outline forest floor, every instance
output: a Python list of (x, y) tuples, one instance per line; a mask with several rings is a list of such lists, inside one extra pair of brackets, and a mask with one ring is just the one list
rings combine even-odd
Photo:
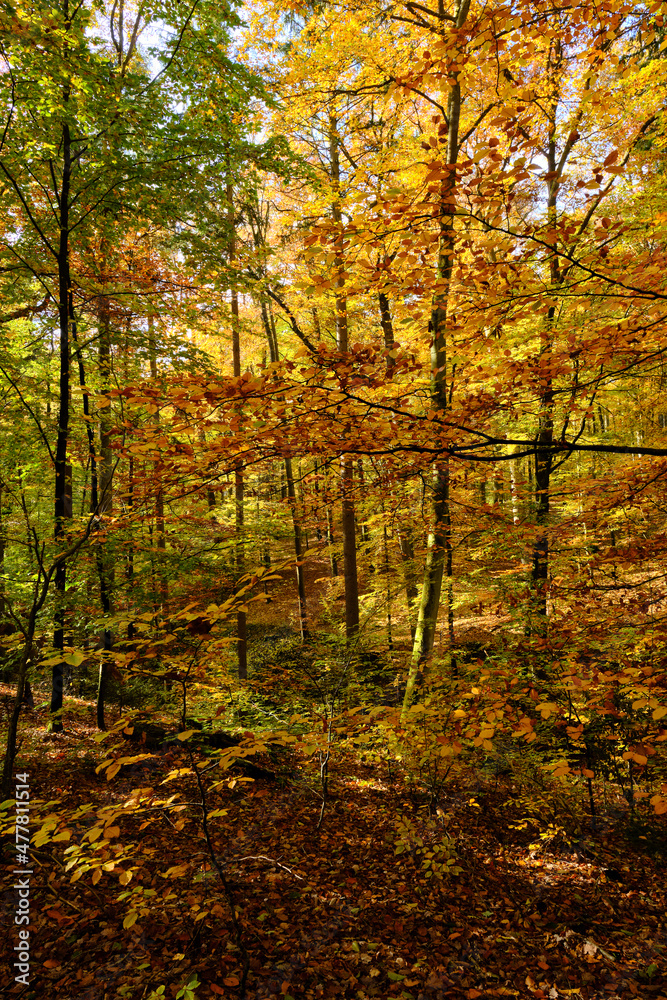
[[(65, 733), (46, 733), (46, 690), (35, 687), (36, 707), (23, 713), (16, 771), (29, 774), (32, 835), (47, 814), (70, 832), (33, 850), (30, 884), (30, 986), (13, 982), (15, 926), (3, 939), (9, 972), (0, 994), (25, 1000), (202, 999), (239, 996), (245, 954), (248, 962), (246, 998), (312, 1000), (319, 997), (439, 1000), (497, 997), (667, 1000), (667, 847), (664, 817), (645, 823), (629, 816), (626, 802), (613, 793), (592, 831), (579, 790), (576, 808), (560, 813), (547, 785), (527, 787), (510, 774), (453, 767), (433, 797), (403, 762), (373, 743), (372, 729), (362, 742), (344, 738), (330, 746), (328, 791), (323, 801), (322, 756), (304, 741), (255, 758), (277, 778), (252, 780), (238, 768), (206, 780), (209, 846), (202, 818), (202, 798), (191, 765), (208, 758), (176, 741), (120, 768), (110, 781), (97, 768), (103, 761), (141, 754), (142, 748), (114, 739), (99, 743), (93, 701), (69, 698)], [(295, 627), (292, 584), (284, 573), (284, 585), (273, 583), (269, 601), (253, 604), (249, 619), (256, 632)], [(16, 905), (13, 806), (6, 803), (2, 826), (3, 908), (11, 928)], [(310, 591), (332, 606), (336, 601), (323, 564), (311, 568)], [(265, 678), (251, 676), (247, 689), (259, 699), (266, 693)], [(176, 710), (158, 713), (158, 720), (175, 732)], [(73, 864), (76, 844), (84, 844), (88, 853)], [(237, 915), (240, 945), (231, 920), (231, 903)], [(6, 703), (12, 688), (0, 685), (0, 696)], [(498, 621), (492, 615), (485, 627), (493, 633)]]
[[(436, 812), (394, 767), (366, 766), (350, 751), (332, 758), (330, 794), (318, 829), (321, 806), (313, 762), (293, 753), (288, 773), (276, 781), (233, 779), (209, 796), (208, 807), (227, 811), (211, 823), (214, 848), (234, 898), (249, 964), (248, 998), (389, 997), (423, 1000), (509, 996), (604, 998), (667, 997), (665, 863), (650, 840), (629, 839), (621, 817), (605, 819), (604, 830), (572, 838), (546, 821), (526, 822), (524, 803), (511, 786), (488, 780), (464, 788), (455, 780), (442, 790)], [(106, 752), (95, 739), (93, 705), (63, 734), (44, 734), (45, 710), (27, 713), (22, 731), (21, 768), (28, 771), (32, 800), (51, 799), (50, 812), (65, 814), (82, 804), (123, 807), (137, 786), (159, 790), (163, 781), (189, 804), (181, 830), (165, 807), (144, 831), (138, 830), (145, 817), (128, 816), (121, 821), (117, 840), (128, 848), (126, 860), (93, 885), (89, 873), (72, 882), (61, 843), (34, 851), (31, 885), (31, 985), (28, 991), (6, 982), (3, 995), (88, 1000), (117, 997), (144, 998), (162, 984), (171, 998), (197, 973), (196, 998), (237, 996), (241, 965), (229, 920), (229, 901), (210, 862), (202, 828), (197, 788), (190, 775), (173, 780), (173, 768), (189, 764), (177, 748), (125, 768), (109, 782), (94, 771)], [(428, 878), (423, 864), (429, 849), (444, 844), (460, 872)], [(14, 862), (8, 837), (4, 837), (5, 913), (12, 914)], [(133, 876), (124, 894), (119, 881), (124, 870)], [(124, 928), (132, 911), (140, 917)]]

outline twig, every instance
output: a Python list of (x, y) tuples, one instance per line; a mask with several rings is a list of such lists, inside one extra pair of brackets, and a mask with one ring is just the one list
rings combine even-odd
[(230, 861), (225, 863), (225, 866), (235, 863), (252, 860), (264, 860), (286, 871), (299, 880), (304, 880), (304, 878), (294, 873), (292, 869), (275, 860), (263, 855), (256, 856), (247, 856), (240, 858), (230, 859)]
[(199, 770), (196, 765), (192, 751), (188, 748), (192, 768), (194, 772), (199, 790), (202, 813), (202, 826), (211, 862), (216, 870), (229, 906), (236, 943), (243, 961), (242, 975), (238, 991), (239, 1000), (245, 1000), (250, 961), (248, 951), (242, 937), (241, 929), (236, 912), (234, 898), (231, 888), (224, 872), (224, 868), (217, 858), (211, 838), (208, 823), (208, 812), (205, 791)]

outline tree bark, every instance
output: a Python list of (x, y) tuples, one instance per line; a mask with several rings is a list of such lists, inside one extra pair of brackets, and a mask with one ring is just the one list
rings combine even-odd
[[(430, 322), (431, 340), (431, 405), (437, 411), (444, 414), (449, 409), (451, 394), (447, 370), (447, 324), (455, 245), (454, 223), (456, 194), (456, 165), (458, 161), (461, 102), (461, 89), (458, 73), (450, 85), (447, 106), (447, 120), (446, 173), (440, 190), (440, 228), (438, 266), (439, 289), (433, 299)], [(448, 572), (448, 594), (451, 594), (451, 527), (449, 501), (450, 493), (450, 471), (447, 459), (435, 465), (432, 498), (431, 526), (411, 664), (403, 706), (405, 713), (411, 705), (415, 688), (422, 676), (422, 667), (430, 659), (434, 645), (441, 594), (443, 573)], [(469, 16), (470, 0), (459, 0), (456, 16), (456, 27), (460, 32)], [(448, 611), (448, 620), (453, 621), (453, 612)]]
[[(62, 175), (59, 196), (59, 213), (60, 233), (58, 249), (58, 298), (60, 353), (58, 425), (55, 457), (54, 518), (54, 537), (57, 548), (65, 545), (67, 532), (66, 524), (71, 515), (71, 504), (67, 502), (71, 494), (71, 468), (67, 461), (70, 408), (70, 350), (69, 337), (72, 314), (69, 233), (69, 220), (72, 161), (71, 139), (69, 125), (64, 123), (62, 129)], [(55, 603), (53, 646), (56, 653), (64, 653), (67, 563), (63, 560), (58, 563), (54, 577)], [(62, 731), (64, 664), (62, 660), (52, 666), (52, 690), (50, 708), (50, 728), (54, 731)], [(69, 91), (64, 96), (65, 105), (69, 99)]]
[(5, 568), (5, 558), (7, 546), (7, 531), (4, 502), (5, 504), (5, 484), (0, 477), (0, 615), (4, 615), (6, 604), (6, 597), (4, 576)]
[(393, 325), (388, 297), (383, 291), (379, 291), (378, 297), (384, 345), (387, 352), (386, 359), (386, 366), (387, 376), (391, 377), (396, 363), (390, 353), (393, 349), (394, 343), (394, 336)]
[[(245, 572), (244, 508), (245, 496), (244, 473), (242, 460), (237, 460), (235, 467), (234, 479), (235, 511), (235, 573), (237, 581)], [(235, 284), (232, 279), (231, 296), (232, 353), (234, 378), (239, 378), (241, 374), (240, 332), (238, 293)], [(247, 619), (245, 611), (239, 611), (237, 617), (237, 655), (239, 680), (247, 680)], [(231, 267), (235, 258), (235, 220), (233, 187), (230, 179), (227, 183), (228, 217), (230, 227), (228, 253)]]
[[(83, 408), (89, 448), (89, 458), (91, 471), (90, 512), (94, 519), (94, 530), (98, 531), (103, 528), (101, 517), (102, 508), (109, 511), (111, 500), (111, 451), (109, 427), (106, 436), (108, 478), (105, 489), (100, 490), (99, 479), (100, 465), (98, 459), (92, 420), (90, 413), (83, 358), (76, 332), (76, 326), (72, 322), (72, 339), (78, 363), (80, 385), (83, 390)], [(95, 559), (99, 582), (101, 608), (106, 620), (111, 613), (112, 565), (103, 543), (98, 542), (95, 548)], [(106, 684), (107, 652), (111, 647), (111, 634), (105, 624), (100, 638), (103, 651), (99, 671), (96, 712), (98, 728), (105, 730), (104, 703)], [(109, 394), (108, 347), (108, 324), (107, 322), (106, 366), (99, 365), (102, 380), (101, 395)], [(100, 331), (100, 355), (103, 350), (104, 332)], [(104, 419), (108, 421), (108, 415)]]
[[(534, 504), (536, 528), (536, 538), (533, 546), (531, 579), (532, 592), (527, 632), (546, 637), (548, 624), (549, 533), (551, 478), (553, 459), (551, 450), (554, 432), (554, 399), (552, 365), (552, 355), (556, 309), (551, 305), (541, 331), (539, 368), (540, 390), (538, 424), (536, 439)], [(558, 77), (562, 56), (561, 41), (555, 40), (550, 47), (547, 74), (552, 90), (549, 112), (549, 134), (547, 152), (548, 187), (547, 194), (547, 219), (554, 232), (557, 220), (557, 203), (559, 184), (559, 176), (556, 137), (559, 104)], [(550, 284), (555, 288), (562, 284), (563, 279), (557, 256), (553, 253), (550, 262)]]
[[(169, 587), (166, 563), (166, 539), (164, 505), (164, 491), (162, 477), (161, 463), (159, 459), (155, 463), (154, 472), (156, 479), (155, 524), (159, 588), (159, 602), (155, 601), (161, 611), (165, 611), (169, 595)], [(158, 380), (157, 357), (157, 349), (154, 316), (152, 312), (148, 315), (148, 336), (149, 358), (152, 382), (156, 385)], [(158, 408), (153, 418), (157, 428), (160, 424), (160, 414)]]
[[(359, 599), (357, 566), (355, 508), (353, 494), (353, 460), (351, 456), (344, 455), (341, 460), (341, 474), (343, 553), (345, 593), (345, 612), (346, 634), (348, 642), (356, 636), (359, 626)], [(333, 191), (332, 216), (336, 230), (335, 259), (335, 298), (337, 347), (339, 352), (345, 353), (349, 351), (348, 334), (347, 299), (345, 288), (344, 255), (343, 245), (344, 241), (340, 195), (340, 175), (339, 142), (336, 118), (332, 115), (330, 119), (330, 146), (331, 172)]]
[[(299, 609), (299, 620), (301, 637), (304, 642), (308, 633), (305, 576), (303, 561), (304, 556), (302, 527), (297, 502), (291, 457), (286, 456), (284, 459), (287, 499), (292, 518), (294, 546), (296, 562), (296, 572)], [(272, 363), (278, 361), (278, 350), (275, 326), (271, 321), (272, 317), (266, 307), (265, 301), (261, 299), (261, 311), (269, 352), (269, 358)]]
[(285, 457), (284, 461), (287, 487), (288, 502), (292, 516), (294, 544), (296, 560), (296, 571), (299, 607), (299, 618), (301, 637), (305, 642), (308, 632), (306, 594), (303, 560), (304, 556), (303, 552), (302, 533), (301, 523), (298, 509), (291, 458)]
[(401, 531), (399, 535), (399, 544), (403, 568), (404, 583), (411, 631), (411, 637), (414, 642), (416, 632), (415, 607), (419, 593), (415, 568), (415, 561), (414, 544), (412, 533)]
[(343, 456), (341, 463), (342, 519), (344, 579), (345, 589), (345, 612), (346, 636), (348, 641), (352, 640), (358, 632), (359, 626), (359, 600), (356, 547), (355, 506), (353, 496), (354, 481), (353, 472), (353, 459), (348, 456)]

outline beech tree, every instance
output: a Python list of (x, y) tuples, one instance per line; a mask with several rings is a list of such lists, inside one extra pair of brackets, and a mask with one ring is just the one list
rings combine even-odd
[[(91, 243), (113, 239), (109, 221), (123, 216), (130, 201), (149, 225), (164, 221), (165, 205), (175, 206), (176, 188), (211, 156), (212, 139), (199, 128), (199, 103), (206, 100), (206, 90), (217, 86), (223, 69), (232, 90), (255, 87), (252, 77), (225, 57), (227, 25), (235, 23), (233, 14), (222, 20), (205, 2), (183, 12), (155, 11), (150, 16), (173, 26), (173, 36), (160, 56), (163, 65), (149, 78), (136, 43), (149, 22), (140, 10), (128, 23), (125, 8), (114, 5), (109, 11), (65, 2), (54, 8), (37, 3), (19, 12), (4, 12), (4, 41), (6, 112), (0, 168), (5, 178), (4, 199), (14, 227), (4, 239), (5, 275), (26, 275), (32, 288), (58, 307), (60, 357), (57, 428), (52, 442), (49, 429), (37, 425), (54, 467), (54, 543), (57, 550), (66, 544), (72, 512), (73, 474), (70, 460), (72, 365), (76, 357), (84, 399), (84, 419), (91, 428), (80, 333), (84, 310), (93, 297), (98, 299), (101, 389), (108, 385), (111, 368), (108, 316), (109, 298), (133, 292), (109, 282), (107, 260), (92, 282), (86, 274), (85, 257)], [(67, 563), (59, 559), (55, 573), (54, 650), (52, 709), (55, 727), (60, 729), (65, 638)], [(90, 506), (94, 519), (108, 508), (110, 492), (109, 428), (102, 430), (101, 452), (89, 432), (91, 479)], [(186, 124), (171, 102), (177, 80), (180, 99), (187, 103)], [(103, 608), (110, 611), (108, 570), (100, 574)], [(102, 494), (99, 489), (100, 456), (102, 460)], [(99, 35), (106, 29), (111, 46)]]

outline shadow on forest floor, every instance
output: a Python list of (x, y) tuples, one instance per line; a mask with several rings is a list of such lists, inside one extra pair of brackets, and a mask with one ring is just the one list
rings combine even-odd
[[(247, 998), (392, 997), (421, 1000), (507, 996), (609, 998), (667, 996), (664, 863), (639, 840), (632, 845), (619, 825), (575, 840), (538, 819), (526, 826), (523, 800), (514, 796), (512, 787), (478, 779), (473, 790), (454, 781), (443, 790), (437, 814), (430, 816), (427, 801), (404, 782), (398, 771), (364, 764), (347, 750), (332, 760), (330, 793), (321, 827), (317, 761), (292, 753), (289, 774), (273, 783), (226, 776), (221, 788), (208, 794), (208, 807), (226, 811), (211, 823), (215, 851), (229, 880), (250, 961)], [(138, 785), (159, 801), (175, 793), (187, 804), (176, 824), (168, 808), (122, 817), (111, 847), (124, 860), (93, 884), (89, 871), (74, 881), (66, 868), (68, 842), (47, 845), (34, 852), (31, 886), (31, 984), (28, 993), (7, 984), (4, 996), (94, 1000), (116, 997), (147, 998), (160, 985), (171, 998), (197, 973), (195, 998), (237, 996), (241, 961), (231, 933), (228, 904), (207, 854), (195, 781), (185, 772), (173, 778), (174, 769), (189, 767), (187, 752), (175, 747), (121, 771), (109, 783), (94, 771), (109, 751), (95, 740), (93, 705), (80, 705), (84, 715), (63, 734), (46, 735), (42, 710), (28, 713), (22, 723), (19, 767), (29, 772), (31, 800), (55, 800), (49, 811), (63, 816), (84, 803), (122, 808)], [(443, 847), (461, 872), (429, 879), (426, 861)], [(13, 837), (4, 834), (5, 910), (13, 908)], [(73, 844), (90, 828), (93, 818), (71, 826)], [(132, 874), (126, 885), (118, 877), (124, 870)], [(11, 932), (4, 947), (14, 947)]]

